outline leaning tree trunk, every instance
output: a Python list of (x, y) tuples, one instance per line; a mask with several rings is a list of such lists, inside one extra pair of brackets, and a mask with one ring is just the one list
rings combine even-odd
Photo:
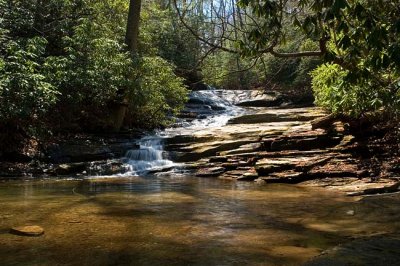
[[(128, 15), (126, 32), (125, 41), (127, 48), (131, 55), (132, 59), (137, 56), (138, 52), (139, 25), (140, 20), (141, 0), (130, 0)], [(112, 114), (112, 118), (111, 116), (114, 131), (119, 131), (123, 124), (126, 114), (128, 106), (128, 101), (126, 88), (123, 88), (120, 90), (121, 98), (116, 101), (113, 107)]]

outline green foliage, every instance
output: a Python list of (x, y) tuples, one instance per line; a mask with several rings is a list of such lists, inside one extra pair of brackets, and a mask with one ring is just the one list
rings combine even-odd
[(41, 71), (44, 51), (46, 43), (46, 39), (39, 37), (36, 37), (26, 40), (25, 44), (20, 44), (14, 41), (10, 41), (3, 43), (4, 47), (4, 55), (0, 64), (0, 118), (5, 122), (21, 122), (28, 119), (38, 119), (54, 104), (58, 93), (55, 88)]
[(62, 93), (61, 97), (62, 101), (77, 105), (77, 108), (82, 108), (82, 103), (91, 107), (104, 107), (109, 100), (116, 96), (117, 91), (122, 87), (126, 87), (129, 82), (126, 77), (129, 71), (133, 71), (132, 63), (129, 57), (128, 53), (124, 52), (124, 46), (119, 43), (115, 40), (98, 35), (96, 30), (88, 19), (82, 19), (82, 24), (75, 27), (74, 34), (70, 37), (63, 38), (66, 54), (62, 56), (51, 56), (46, 59), (46, 73)]
[(202, 72), (205, 82), (215, 87), (226, 89), (247, 89), (252, 87), (259, 83), (259, 78), (262, 74), (259, 73), (257, 68), (251, 67), (255, 61), (248, 59), (241, 59), (237, 55), (221, 51), (220, 51), (208, 56), (203, 62), (202, 67)]
[[(290, 29), (284, 21), (288, 21), (297, 28), (298, 34), (320, 43), (318, 49), (325, 62), (339, 65), (343, 69), (337, 77), (331, 76), (334, 67), (323, 66), (313, 73), (314, 80), (313, 85), (318, 94), (318, 102), (334, 111), (347, 113), (351, 115), (358, 116), (367, 111), (375, 110), (381, 107), (393, 115), (397, 115), (399, 111), (398, 98), (400, 87), (399, 81), (400, 73), (400, 43), (398, 38), (400, 31), (400, 1), (374, 0), (325, 0), (321, 1), (301, 0), (296, 2), (269, 0), (260, 1), (240, 0), (240, 5), (251, 9), (254, 15), (263, 21), (260, 27), (253, 28), (239, 45), (245, 54), (255, 54), (261, 51), (271, 51), (284, 44), (286, 37), (290, 33)], [(269, 29), (273, 30), (265, 35), (264, 32)], [(332, 84), (333, 88), (328, 88), (328, 84)]]
[(143, 57), (138, 64), (137, 82), (135, 87), (140, 89), (130, 90), (130, 100), (129, 113), (130, 111), (129, 120), (132, 125), (138, 126), (146, 128), (150, 128), (161, 125), (166, 126), (171, 120), (172, 116), (177, 114), (182, 108), (187, 99), (187, 91), (183, 83), (183, 79), (175, 76), (173, 66), (165, 60), (159, 57)]
[[(151, 56), (133, 61), (127, 52), (124, 43), (128, 2), (121, 0), (104, 1), (100, 0), (45, 0), (38, 3), (34, 1), (23, 2), (14, 0), (6, 1), (0, 0), (0, 118), (3, 124), (10, 120), (27, 131), (37, 126), (36, 121), (41, 121), (40, 127), (44, 126), (44, 122), (54, 130), (62, 129), (89, 130), (110, 127), (110, 116), (113, 112), (114, 103), (127, 100), (129, 104), (128, 113), (135, 116), (126, 118), (134, 126), (150, 128), (165, 124), (169, 120), (169, 116), (177, 112), (185, 100), (186, 92), (181, 79), (176, 77), (173, 66), (157, 56), (162, 45), (154, 34), (160, 28), (162, 33), (172, 25), (170, 14), (166, 11), (158, 10), (150, 25), (145, 24), (142, 29), (143, 43), (141, 54)], [(156, 16), (164, 13), (163, 19), (164, 27), (158, 27)], [(148, 19), (146, 13), (142, 19)], [(152, 3), (154, 12), (156, 7)]]
[[(311, 84), (311, 78), (310, 71), (314, 70), (316, 68), (320, 65), (322, 61), (320, 58), (316, 57), (303, 57), (299, 59), (299, 63), (296, 68), (295, 73), (295, 77), (293, 81), (293, 85), (297, 87), (301, 87), (308, 86)], [(315, 42), (310, 39), (308, 39), (303, 42), (301, 42), (301, 46), (299, 48), (300, 51), (308, 51), (317, 50), (318, 48)]]
[(372, 87), (369, 83), (361, 84), (350, 84), (344, 80), (348, 75), (348, 71), (336, 64), (325, 64), (320, 66), (312, 72), (312, 84), (317, 104), (335, 113), (342, 113), (354, 117), (358, 117), (362, 116), (368, 112), (378, 111), (383, 111), (391, 115), (399, 113), (400, 103), (400, 93), (392, 94), (383, 88), (381, 87)]

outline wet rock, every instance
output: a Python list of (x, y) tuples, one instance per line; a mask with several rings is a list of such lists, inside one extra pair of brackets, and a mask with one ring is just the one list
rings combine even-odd
[(196, 176), (201, 177), (215, 177), (220, 175), (225, 172), (225, 168), (223, 167), (209, 167), (211, 168), (206, 168), (200, 169), (197, 171)]
[(261, 177), (257, 180), (261, 180), (266, 182), (267, 183), (297, 183), (301, 182), (305, 180), (305, 174), (302, 172), (298, 172), (291, 170), (288, 171), (278, 172), (265, 176)]
[(178, 118), (194, 119), (196, 119), (198, 114), (196, 112), (186, 111), (182, 111), (178, 116)]
[(279, 158), (275, 159), (264, 159), (260, 160), (256, 163), (255, 168), (259, 176), (265, 176), (275, 172), (288, 170), (291, 169), (295, 168), (296, 165), (292, 158), (288, 158), (286, 159), (282, 158)]
[(107, 161), (101, 161), (91, 162), (88, 166), (86, 171), (88, 171), (90, 175), (113, 175), (127, 172), (130, 169), (120, 160), (109, 160)]
[(64, 163), (66, 164), (61, 164), (57, 166), (54, 170), (57, 175), (72, 175), (83, 172), (84, 171), (87, 169), (87, 163)]
[(248, 170), (236, 170), (237, 169), (233, 170), (227, 171), (220, 176), (221, 179), (231, 179), (235, 180), (240, 177), (244, 175), (247, 171)]
[(385, 186), (376, 188), (370, 188), (360, 191), (348, 193), (349, 196), (353, 196), (370, 195), (382, 194), (391, 193), (395, 193), (400, 191), (400, 182), (397, 182), (389, 186)]
[(245, 161), (231, 161), (229, 162), (223, 163), (222, 166), (223, 167), (227, 170), (234, 170), (239, 168), (246, 167), (250, 164), (249, 163)]
[(231, 162), (227, 163), (223, 163), (222, 166), (223, 167), (227, 170), (234, 170), (238, 168), (238, 162)]
[(26, 226), (14, 227), (10, 229), (10, 233), (18, 235), (27, 236), (39, 236), (44, 234), (44, 230), (42, 227), (35, 225), (29, 225), (31, 226)]
[(322, 156), (331, 153), (327, 150), (322, 150), (316, 149), (314, 150), (305, 151), (293, 150), (276, 151), (270, 152), (261, 152), (257, 153), (258, 157), (261, 158), (277, 158), (292, 157), (301, 156), (299, 157), (314, 156)]
[(253, 181), (258, 178), (258, 174), (255, 172), (248, 172), (246, 173), (245, 173), (241, 176), (236, 179), (239, 181)]

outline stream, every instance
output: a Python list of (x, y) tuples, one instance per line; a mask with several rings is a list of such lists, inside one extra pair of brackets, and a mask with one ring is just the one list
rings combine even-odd
[[(195, 177), (183, 170), (182, 165), (173, 161), (164, 149), (164, 140), (179, 135), (188, 135), (200, 129), (218, 128), (237, 115), (250, 113), (254, 110), (235, 106), (235, 96), (225, 100), (221, 92), (206, 92), (193, 96), (187, 111), (196, 112), (196, 118), (177, 121), (176, 126), (138, 140), (139, 148), (127, 152), (123, 160), (129, 168), (129, 172), (106, 178), (100, 176), (81, 179), (34, 179), (26, 181), (0, 181), (0, 253), (1, 265), (303, 265), (326, 250), (342, 244), (352, 243), (354, 239), (379, 235), (397, 234), (400, 228), (399, 195), (395, 194), (377, 197), (351, 198), (339, 193), (323, 189), (295, 185), (273, 184), (267, 185), (254, 182), (236, 182), (220, 179)], [(45, 234), (36, 238), (9, 234), (9, 228), (23, 225), (38, 225), (44, 228)], [(351, 264), (356, 265), (380, 265), (375, 264)], [(369, 254), (369, 250), (360, 253)]]

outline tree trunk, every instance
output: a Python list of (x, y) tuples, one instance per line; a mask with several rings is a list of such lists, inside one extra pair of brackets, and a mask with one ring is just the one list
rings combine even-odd
[(130, 0), (129, 10), (128, 14), (127, 27), (126, 31), (125, 42), (128, 48), (128, 50), (133, 56), (137, 54), (138, 52), (138, 46), (139, 28), (140, 16), (141, 4), (141, 0)]
[[(141, 0), (130, 0), (128, 15), (126, 32), (125, 39), (125, 43), (129, 52), (130, 52), (132, 59), (138, 54), (138, 45), (140, 16), (141, 6)], [(126, 95), (126, 88), (121, 88), (122, 99), (118, 100), (114, 105), (111, 116), (113, 128), (114, 131), (120, 131), (124, 121), (126, 114), (128, 106), (128, 99)]]

